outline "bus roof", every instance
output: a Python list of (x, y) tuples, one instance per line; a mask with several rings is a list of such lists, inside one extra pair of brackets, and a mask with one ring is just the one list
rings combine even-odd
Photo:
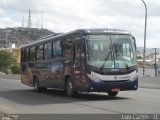
[(79, 30), (75, 30), (67, 33), (53, 34), (48, 36), (42, 37), (42, 38), (38, 40), (25, 45), (21, 46), (22, 49), (25, 48), (31, 47), (37, 45), (35, 44), (40, 44), (44, 42), (50, 42), (48, 41), (53, 40), (57, 38), (61, 38), (74, 34), (88, 35), (91, 34), (127, 34), (125, 35), (130, 34), (129, 32), (125, 30), (115, 29), (77, 29)]
[(83, 31), (87, 34), (105, 34), (103, 33), (108, 34), (131, 34), (129, 32), (125, 30), (115, 29), (83, 29)]

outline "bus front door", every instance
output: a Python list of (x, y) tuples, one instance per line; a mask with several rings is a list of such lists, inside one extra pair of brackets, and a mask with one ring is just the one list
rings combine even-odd
[(74, 47), (74, 70), (75, 84), (76, 85), (78, 89), (83, 89), (84, 83), (83, 79), (84, 81), (84, 77), (82, 71), (82, 67), (83, 63), (82, 65), (83, 61), (82, 63), (83, 59), (82, 54), (81, 44), (75, 44)]

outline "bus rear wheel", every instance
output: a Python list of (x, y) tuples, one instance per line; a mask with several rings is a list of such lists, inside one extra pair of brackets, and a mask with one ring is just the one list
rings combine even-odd
[(68, 78), (65, 85), (65, 91), (68, 97), (76, 97), (78, 95), (78, 91), (76, 89), (75, 91), (75, 86), (72, 80), (70, 79), (72, 78)]
[(119, 92), (115, 92), (109, 91), (107, 92), (109, 96), (113, 97), (117, 95), (118, 93)]
[(33, 85), (34, 83), (34, 88), (36, 92), (46, 92), (47, 90), (47, 88), (45, 87), (39, 87), (39, 80), (36, 76), (34, 79)]

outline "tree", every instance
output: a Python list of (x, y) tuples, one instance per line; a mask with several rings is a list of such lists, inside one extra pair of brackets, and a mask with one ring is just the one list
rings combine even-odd
[(0, 71), (7, 73), (6, 72), (8, 68), (9, 70), (9, 66), (10, 67), (15, 64), (16, 64), (15, 60), (10, 52), (4, 51), (5, 50), (0, 50)]
[(137, 59), (142, 59), (142, 57), (141, 56), (137, 56)]
[(20, 74), (21, 70), (20, 65), (19, 64), (15, 64), (11, 66), (12, 75), (13, 74)]

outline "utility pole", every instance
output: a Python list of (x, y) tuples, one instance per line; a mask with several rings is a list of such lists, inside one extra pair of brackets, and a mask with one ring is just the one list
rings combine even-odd
[(6, 30), (6, 49), (8, 46), (8, 32)]
[(157, 77), (157, 60), (156, 62), (157, 59), (157, 55), (156, 57), (157, 53), (157, 49), (159, 48), (153, 48), (155, 51), (155, 77)]
[(146, 36), (147, 22), (147, 6), (145, 2), (143, 1), (145, 0), (141, 0), (143, 3), (145, 7), (145, 21), (144, 34), (144, 44), (143, 57), (143, 78), (145, 75), (145, 59), (146, 45)]

